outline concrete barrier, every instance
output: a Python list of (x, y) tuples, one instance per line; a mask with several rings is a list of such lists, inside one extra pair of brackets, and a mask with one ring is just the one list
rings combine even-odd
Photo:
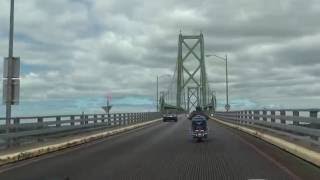
[(280, 148), (290, 153), (307, 161), (319, 167), (320, 167), (320, 153), (315, 151), (293, 143), (277, 137), (259, 131), (254, 129), (250, 128), (237, 124), (235, 124), (223, 121), (216, 118), (211, 118), (217, 122), (232, 128), (234, 128), (246, 133), (254, 136), (263, 140)]
[(107, 137), (114, 135), (131, 130), (138, 128), (143, 127), (150, 124), (161, 121), (161, 119), (158, 119), (154, 120), (137, 124), (113, 130), (110, 130), (85, 137), (72, 139), (66, 142), (59, 143), (41, 147), (36, 148), (16, 153), (8, 154), (0, 156), (0, 166), (6, 164), (15, 162), (35, 157), (64, 149), (90, 142)]

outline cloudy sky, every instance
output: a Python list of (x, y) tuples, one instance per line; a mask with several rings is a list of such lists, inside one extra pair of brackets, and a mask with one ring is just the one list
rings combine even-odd
[[(229, 61), (231, 106), (235, 109), (270, 107), (276, 108), (283, 107), (293, 108), (298, 107), (319, 107), (320, 70), (320, 26), (319, 22), (320, 12), (320, 2), (316, 0), (301, 1), (296, 0), (171, 0), (151, 1), (147, 0), (16, 0), (14, 56), (21, 56), (21, 104), (14, 107), (14, 115), (77, 113), (81, 111), (101, 112), (99, 107), (105, 103), (105, 96), (111, 95), (116, 111), (152, 111), (155, 106), (155, 80), (157, 75), (173, 74), (176, 62), (178, 34), (191, 35), (203, 32), (205, 41), (205, 50), (207, 54), (228, 55)], [(220, 107), (225, 103), (224, 64), (211, 57), (206, 59), (207, 71), (211, 85), (216, 91)], [(8, 49), (9, 0), (0, 0), (0, 57), (6, 57)], [(161, 87), (166, 87), (169, 77), (165, 76), (160, 80)], [(0, 113), (4, 115), (5, 106), (1, 106)], [(4, 71), (1, 64), (0, 72)]]

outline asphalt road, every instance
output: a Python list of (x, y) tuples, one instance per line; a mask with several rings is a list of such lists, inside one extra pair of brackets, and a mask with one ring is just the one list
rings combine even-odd
[(65, 179), (74, 180), (108, 179), (112, 180), (123, 179), (143, 179), (147, 180), (160, 179), (180, 179), (184, 180), (189, 179), (215, 179), (219, 180), (226, 179), (267, 179), (272, 180), (297, 179), (320, 180), (320, 169), (281, 150), (260, 140), (240, 132), (228, 128), (211, 121), (208, 124), (210, 129), (209, 140), (202, 142), (192, 141), (189, 134), (189, 130), (190, 122), (183, 117), (180, 117), (177, 123), (172, 122), (158, 123), (142, 129), (136, 130), (123, 134), (115, 136), (67, 150), (14, 164), (0, 168), (0, 180), (61, 180)]

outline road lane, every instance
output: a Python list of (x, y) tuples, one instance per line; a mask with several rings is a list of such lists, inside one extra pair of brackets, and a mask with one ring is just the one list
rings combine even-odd
[(210, 120), (208, 124), (210, 129), (209, 139), (201, 143), (192, 141), (189, 135), (189, 130), (190, 122), (181, 116), (177, 123), (171, 122), (157, 124), (144, 129), (123, 134), (108, 138), (97, 143), (87, 144), (73, 150), (68, 150), (62, 153), (53, 154), (38, 161), (28, 163), (22, 162), (20, 167), (14, 167), (0, 174), (0, 179), (12, 179), (53, 180), (68, 179), (72, 180), (91, 179), (179, 179), (267, 179), (293, 179), (302, 176), (300, 179), (318, 179), (320, 173), (319, 169), (262, 141), (244, 134), (222, 126)]

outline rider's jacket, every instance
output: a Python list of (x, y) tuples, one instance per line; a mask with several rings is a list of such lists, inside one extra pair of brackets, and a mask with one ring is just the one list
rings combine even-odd
[(204, 116), (208, 121), (209, 117), (205, 112), (199, 111), (194, 111), (189, 115), (188, 119), (190, 119), (191, 120), (194, 116), (199, 115)]

